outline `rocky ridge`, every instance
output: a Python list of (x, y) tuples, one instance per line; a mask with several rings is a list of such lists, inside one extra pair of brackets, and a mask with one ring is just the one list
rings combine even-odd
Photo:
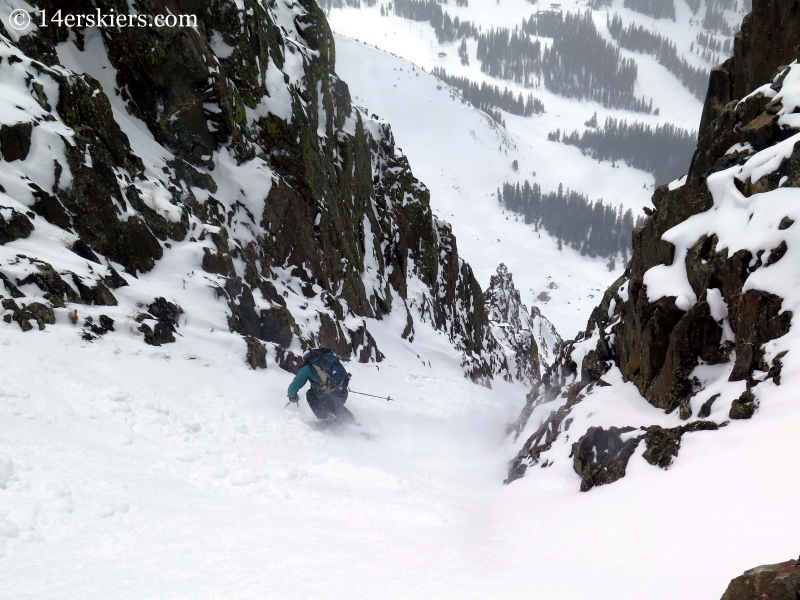
[[(640, 440), (648, 440), (645, 459), (666, 468), (677, 453), (683, 433), (720, 428), (730, 420), (749, 419), (780, 383), (797, 328), (792, 322), (799, 305), (791, 287), (797, 276), (791, 265), (800, 240), (791, 225), (799, 218), (795, 209), (800, 187), (800, 67), (797, 63), (800, 34), (795, 19), (785, 28), (784, 20), (797, 13), (799, 6), (786, 0), (756, 0), (736, 37), (733, 57), (712, 73), (696, 152), (686, 177), (656, 190), (646, 224), (633, 232), (633, 255), (624, 275), (609, 287), (581, 335), (563, 345), (543, 390), (531, 397), (519, 420), (508, 428), (520, 436), (536, 406), (552, 402), (556, 406), (529, 437), (510, 467), (508, 482), (523, 476), (530, 465), (550, 463), (553, 446), (568, 446), (570, 433), (577, 436), (570, 453), (583, 490), (619, 479)], [(594, 427), (586, 400), (598, 403), (637, 396), (666, 413), (658, 424), (621, 422)], [(649, 459), (668, 455), (670, 460)]]
[[(151, 345), (171, 343), (185, 320), (203, 318), (188, 305), (203, 297), (225, 312), (227, 328), (243, 337), (251, 367), (266, 367), (268, 355), (286, 369), (294, 369), (302, 345), (322, 345), (363, 362), (383, 359), (368, 324), (397, 311), (405, 316), (402, 337), (411, 343), (421, 322), (445, 333), (462, 354), (465, 374), (481, 384), (508, 373), (505, 358), (490, 331), (482, 292), (468, 264), (459, 258), (455, 236), (448, 224), (433, 217), (427, 188), (414, 177), (406, 158), (396, 149), (389, 125), (353, 105), (346, 84), (335, 76), (335, 46), (323, 13), (312, 1), (218, 0), (36, 1), (37, 9), (79, 14), (137, 11), (150, 14), (195, 14), (197, 28), (117, 28), (93, 29), (31, 26), (24, 32), (0, 29), (0, 67), (7, 92), (2, 101), (0, 198), (0, 272), (5, 320), (29, 328), (74, 320), (78, 308), (94, 317), (84, 330), (98, 329), (99, 307), (110, 322), (114, 314)], [(170, 272), (172, 279), (155, 300), (150, 289), (154, 274)]]
[(554, 326), (542, 314), (536, 306), (527, 307), (521, 302), (520, 294), (514, 284), (512, 275), (505, 264), (501, 263), (490, 280), (490, 284), (484, 294), (486, 308), (493, 336), (504, 349), (504, 354), (508, 357), (510, 373), (516, 379), (534, 387), (541, 382), (542, 373), (553, 361), (556, 349), (562, 341)]

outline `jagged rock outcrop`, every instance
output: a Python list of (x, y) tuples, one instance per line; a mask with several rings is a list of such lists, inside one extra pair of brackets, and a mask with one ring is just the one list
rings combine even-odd
[(12, 299), (2, 299), (2, 307), (7, 311), (3, 318), (6, 323), (17, 322), (23, 331), (29, 331), (34, 328), (30, 321), (34, 321), (38, 326), (38, 330), (44, 330), (47, 325), (55, 324), (55, 316), (53, 310), (49, 305), (38, 302), (30, 302), (19, 305)]
[(791, 560), (779, 564), (765, 565), (748, 570), (742, 575), (732, 580), (720, 600), (796, 600), (800, 595), (800, 560)]
[(11, 208), (0, 206), (0, 245), (19, 239), (28, 238), (33, 230), (33, 226), (29, 218), (25, 215)]
[[(800, 123), (794, 115), (800, 110), (800, 67), (796, 63), (800, 38), (797, 3), (790, 0), (756, 0), (734, 43), (734, 57), (712, 73), (698, 145), (686, 178), (655, 190), (652, 201), (656, 209), (633, 235), (633, 255), (624, 275), (609, 287), (583, 333), (563, 345), (549, 385), (531, 404), (569, 397), (577, 398), (560, 418), (564, 423), (573, 407), (596, 391), (612, 368), (624, 382), (633, 383), (646, 401), (685, 420), (698, 413), (705, 419), (714, 411), (723, 411), (717, 419), (749, 419), (756, 412), (762, 387), (780, 384), (782, 361), (789, 350), (765, 346), (789, 333), (794, 313), (785, 306), (783, 295), (796, 286), (790, 266), (795, 246), (789, 207), (800, 195), (794, 188), (800, 187)], [(524, 466), (542, 460), (535, 444), (526, 444), (512, 463), (509, 478), (518, 477)], [(655, 464), (666, 467), (671, 455), (648, 451)], [(511, 431), (521, 432), (531, 411), (528, 407)], [(712, 384), (723, 392), (705, 391)], [(550, 434), (555, 440), (564, 428)]]
[[(114, 320), (106, 315), (102, 314), (98, 318), (98, 323), (94, 323), (94, 318), (90, 316), (85, 319), (81, 336), (84, 341), (91, 342), (96, 340), (110, 332), (115, 331)], [(77, 312), (73, 312), (74, 320), (77, 322), (78, 317)]]
[[(57, 303), (111, 303), (114, 290), (149, 272), (174, 249), (191, 243), (197, 247), (197, 270), (187, 273), (184, 282), (202, 279), (225, 304), (229, 330), (282, 350), (273, 354), (280, 365), (293, 364), (290, 354), (304, 344), (321, 344), (361, 361), (380, 361), (383, 356), (369, 330), (369, 322), (397, 310), (407, 313), (405, 338), (413, 342), (414, 322), (426, 321), (446, 334), (463, 352), (465, 373), (484, 384), (505, 368), (501, 352), (490, 333), (481, 290), (469, 266), (458, 257), (455, 237), (447, 224), (433, 218), (427, 188), (414, 177), (406, 159), (396, 149), (389, 125), (353, 106), (347, 86), (335, 74), (335, 46), (322, 10), (311, 0), (279, 5), (261, 0), (133, 0), (127, 4), (112, 0), (37, 0), (37, 8), (74, 14), (106, 13), (189, 14), (197, 16), (196, 27), (68, 28), (56, 25), (21, 32), (0, 30), (5, 84), (21, 97), (17, 121), (1, 124), (0, 147), (4, 162), (16, 162), (26, 179), (0, 177), (12, 207), (0, 209), (0, 243), (30, 235), (37, 223), (26, 216), (37, 216), (71, 236), (73, 251), (93, 266), (76, 274), (57, 264), (37, 265), (48, 272), (46, 281), (29, 269), (0, 263), (8, 293), (28, 276)], [(172, 342), (174, 326), (159, 318), (154, 327), (144, 322), (139, 329), (149, 344)], [(48, 147), (36, 160), (46, 167), (34, 172), (22, 162), (33, 149)], [(98, 293), (74, 293), (74, 277), (90, 290), (103, 286)], [(261, 364), (261, 353), (250, 341), (251, 364)]]
[[(800, 130), (779, 120), (777, 102), (770, 105), (769, 96), (779, 92), (788, 70), (776, 68), (797, 58), (800, 28), (793, 24), (785, 28), (780, 25), (798, 6), (779, 0), (754, 1), (754, 11), (746, 17), (734, 45), (734, 57), (726, 63), (731, 81), (729, 91), (716, 89), (713, 77), (706, 104), (708, 114), (714, 104), (728, 102), (702, 130), (699, 143), (684, 185), (671, 190), (665, 185), (652, 196), (656, 211), (633, 236), (633, 254), (626, 283), (626, 299), (618, 302), (618, 323), (614, 326), (616, 359), (625, 378), (635, 383), (644, 397), (660, 409), (674, 410), (698, 389), (690, 374), (701, 361), (707, 364), (727, 363), (735, 349), (735, 361), (731, 380), (746, 380), (750, 388), (758, 383), (752, 378), (755, 370), (765, 371), (760, 346), (787, 333), (793, 313), (781, 310), (782, 298), (769, 292), (746, 288), (749, 276), (760, 268), (767, 268), (783, 257), (778, 247), (730, 252), (715, 235), (700, 235), (684, 256), (677, 255), (675, 245), (664, 239), (666, 231), (715, 205), (708, 181), (713, 174), (747, 162), (754, 154), (793, 136)], [(697, 301), (690, 307), (677, 305), (685, 299), (666, 295), (653, 302), (646, 281), (648, 271), (660, 265), (669, 265), (683, 259), (689, 284)], [(776, 178), (774, 190), (786, 171), (794, 171), (792, 158), (766, 178), (733, 178), (746, 198), (756, 191), (746, 189), (756, 184), (761, 192), (770, 190), (769, 180)], [(726, 308), (727, 320), (735, 338), (722, 344), (723, 326), (710, 303)], [(780, 31), (775, 41), (758, 37), (758, 31)], [(765, 83), (770, 93), (758, 92), (739, 103), (742, 97)], [(765, 123), (769, 123), (771, 133), (761, 133)], [(782, 185), (792, 186), (792, 178), (787, 178)], [(761, 136), (760, 144), (751, 133)]]
[(509, 369), (515, 379), (534, 385), (540, 383), (542, 373), (552, 362), (556, 348), (561, 343), (561, 339), (554, 327), (541, 313), (538, 308), (532, 306), (530, 310), (521, 302), (520, 295), (514, 284), (512, 275), (504, 263), (500, 263), (496, 272), (490, 279), (490, 284), (485, 293), (485, 304), (494, 337), (504, 348), (504, 352), (510, 362)]
[(581, 491), (587, 491), (595, 486), (614, 482), (624, 476), (628, 461), (638, 445), (640, 438), (636, 437), (623, 440), (622, 435), (635, 431), (631, 426), (620, 429), (613, 427), (606, 430), (601, 427), (591, 427), (573, 446), (573, 458), (574, 468), (581, 478)]
[(744, 17), (740, 31), (736, 35), (732, 57), (712, 70), (710, 81), (699, 132), (701, 140), (709, 124), (717, 118), (728, 103), (744, 97), (754, 89), (772, 78), (779, 67), (790, 63), (797, 58), (797, 41), (800, 37), (800, 5), (794, 0), (753, 0), (752, 12)]

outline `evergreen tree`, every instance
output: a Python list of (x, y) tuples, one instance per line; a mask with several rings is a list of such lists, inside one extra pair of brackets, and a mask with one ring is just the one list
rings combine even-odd
[(633, 10), (653, 17), (657, 19), (667, 18), (676, 21), (674, 0), (624, 0), (624, 6)]
[(435, 67), (432, 72), (437, 77), (460, 92), (463, 98), (475, 107), (488, 113), (499, 123), (503, 121), (498, 109), (519, 116), (527, 116), (544, 113), (545, 109), (543, 103), (531, 94), (525, 100), (521, 94), (516, 95), (507, 88), (503, 88), (483, 82), (480, 85), (464, 77), (450, 76), (444, 68)]
[(642, 218), (635, 223), (631, 209), (623, 212), (622, 206), (614, 207), (599, 200), (592, 202), (582, 194), (566, 189), (560, 184), (557, 191), (543, 194), (538, 184), (527, 181), (521, 184), (505, 183), (498, 192), (498, 200), (508, 210), (522, 216), (525, 223), (533, 224), (535, 233), (542, 227), (552, 236), (556, 238), (560, 251), (565, 243), (586, 255), (593, 257), (602, 256), (615, 259), (619, 252), (626, 261), (634, 227), (642, 225)]
[(624, 160), (627, 165), (650, 172), (655, 176), (657, 185), (668, 182), (683, 174), (688, 167), (696, 146), (696, 132), (690, 132), (670, 124), (659, 125), (654, 128), (650, 125), (637, 122), (629, 123), (625, 120), (619, 120), (608, 117), (602, 129), (587, 129), (580, 135), (576, 130), (571, 134), (561, 134), (560, 129), (548, 135), (548, 139), (579, 147), (584, 154), (598, 160)]
[(458, 56), (459, 54), (461, 64), (465, 66), (469, 66), (469, 60), (467, 46), (466, 41), (466, 37), (464, 37), (458, 51)]
[(695, 68), (683, 57), (678, 55), (677, 47), (669, 39), (635, 24), (630, 24), (624, 29), (620, 16), (615, 14), (613, 18), (607, 18), (607, 25), (612, 38), (616, 40), (620, 46), (629, 50), (652, 55), (663, 66), (677, 77), (687, 89), (693, 93), (699, 100), (704, 100), (708, 84), (708, 70)]
[[(457, 39), (465, 37), (477, 37), (479, 31), (470, 21), (460, 21), (459, 17), (452, 19), (448, 13), (442, 10), (441, 5), (434, 0), (394, 0), (393, 5), (395, 14), (406, 19), (417, 21), (428, 21), (433, 28), (439, 43), (453, 42)], [(369, 0), (375, 2), (378, 0)]]
[[(550, 90), (566, 97), (595, 100), (608, 107), (620, 108), (649, 113), (652, 109), (652, 102), (634, 95), (634, 85), (637, 75), (637, 66), (633, 60), (621, 57), (618, 49), (603, 38), (594, 24), (591, 12), (564, 14), (552, 11), (540, 11), (523, 21), (521, 26), (513, 29), (493, 28), (477, 35), (477, 56), (483, 72), (493, 77), (510, 80), (529, 88), (543, 85)], [(552, 38), (552, 44), (544, 45), (536, 37)]]

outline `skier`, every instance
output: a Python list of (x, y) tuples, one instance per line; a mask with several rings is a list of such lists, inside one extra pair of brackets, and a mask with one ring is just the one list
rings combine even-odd
[(307, 402), (317, 418), (328, 421), (344, 424), (354, 423), (355, 419), (351, 412), (344, 407), (348, 394), (349, 375), (339, 360), (328, 348), (314, 348), (303, 352), (304, 363), (289, 386), (288, 391), (289, 401), (299, 403), (298, 391), (309, 381), (311, 388), (306, 393)]

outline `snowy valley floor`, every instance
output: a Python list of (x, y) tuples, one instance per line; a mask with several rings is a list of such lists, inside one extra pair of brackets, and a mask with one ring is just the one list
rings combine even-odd
[[(796, 556), (797, 520), (789, 506), (799, 496), (800, 440), (795, 436), (800, 419), (762, 409), (751, 422), (687, 437), (674, 467), (665, 473), (634, 455), (626, 479), (582, 495), (578, 478), (563, 459), (554, 469), (532, 469), (525, 479), (503, 487), (506, 463), (519, 445), (501, 441), (504, 427), (523, 403), (524, 388), (498, 383), (492, 392), (465, 381), (443, 338), (419, 327), (415, 350), (432, 358), (433, 367), (423, 366), (405, 344), (393, 343), (387, 331), (375, 330), (379, 345), (393, 358), (377, 366), (351, 365), (356, 390), (392, 394), (393, 403), (352, 395), (348, 404), (374, 439), (369, 442), (356, 430), (338, 434), (315, 431), (309, 407), (283, 409), (289, 376), (271, 363), (267, 371), (252, 372), (243, 364), (244, 344), (231, 334), (185, 328), (176, 345), (149, 348), (123, 326), (95, 344), (84, 344), (62, 314), (58, 326), (23, 334), (15, 324), (0, 329), (3, 368), (0, 381), (0, 598), (27, 599), (375, 598), (454, 599), (717, 599), (731, 577), (754, 565)], [(635, 419), (655, 410), (632, 398), (614, 405)], [(535, 412), (530, 424), (535, 427), (549, 410), (545, 404)]]

